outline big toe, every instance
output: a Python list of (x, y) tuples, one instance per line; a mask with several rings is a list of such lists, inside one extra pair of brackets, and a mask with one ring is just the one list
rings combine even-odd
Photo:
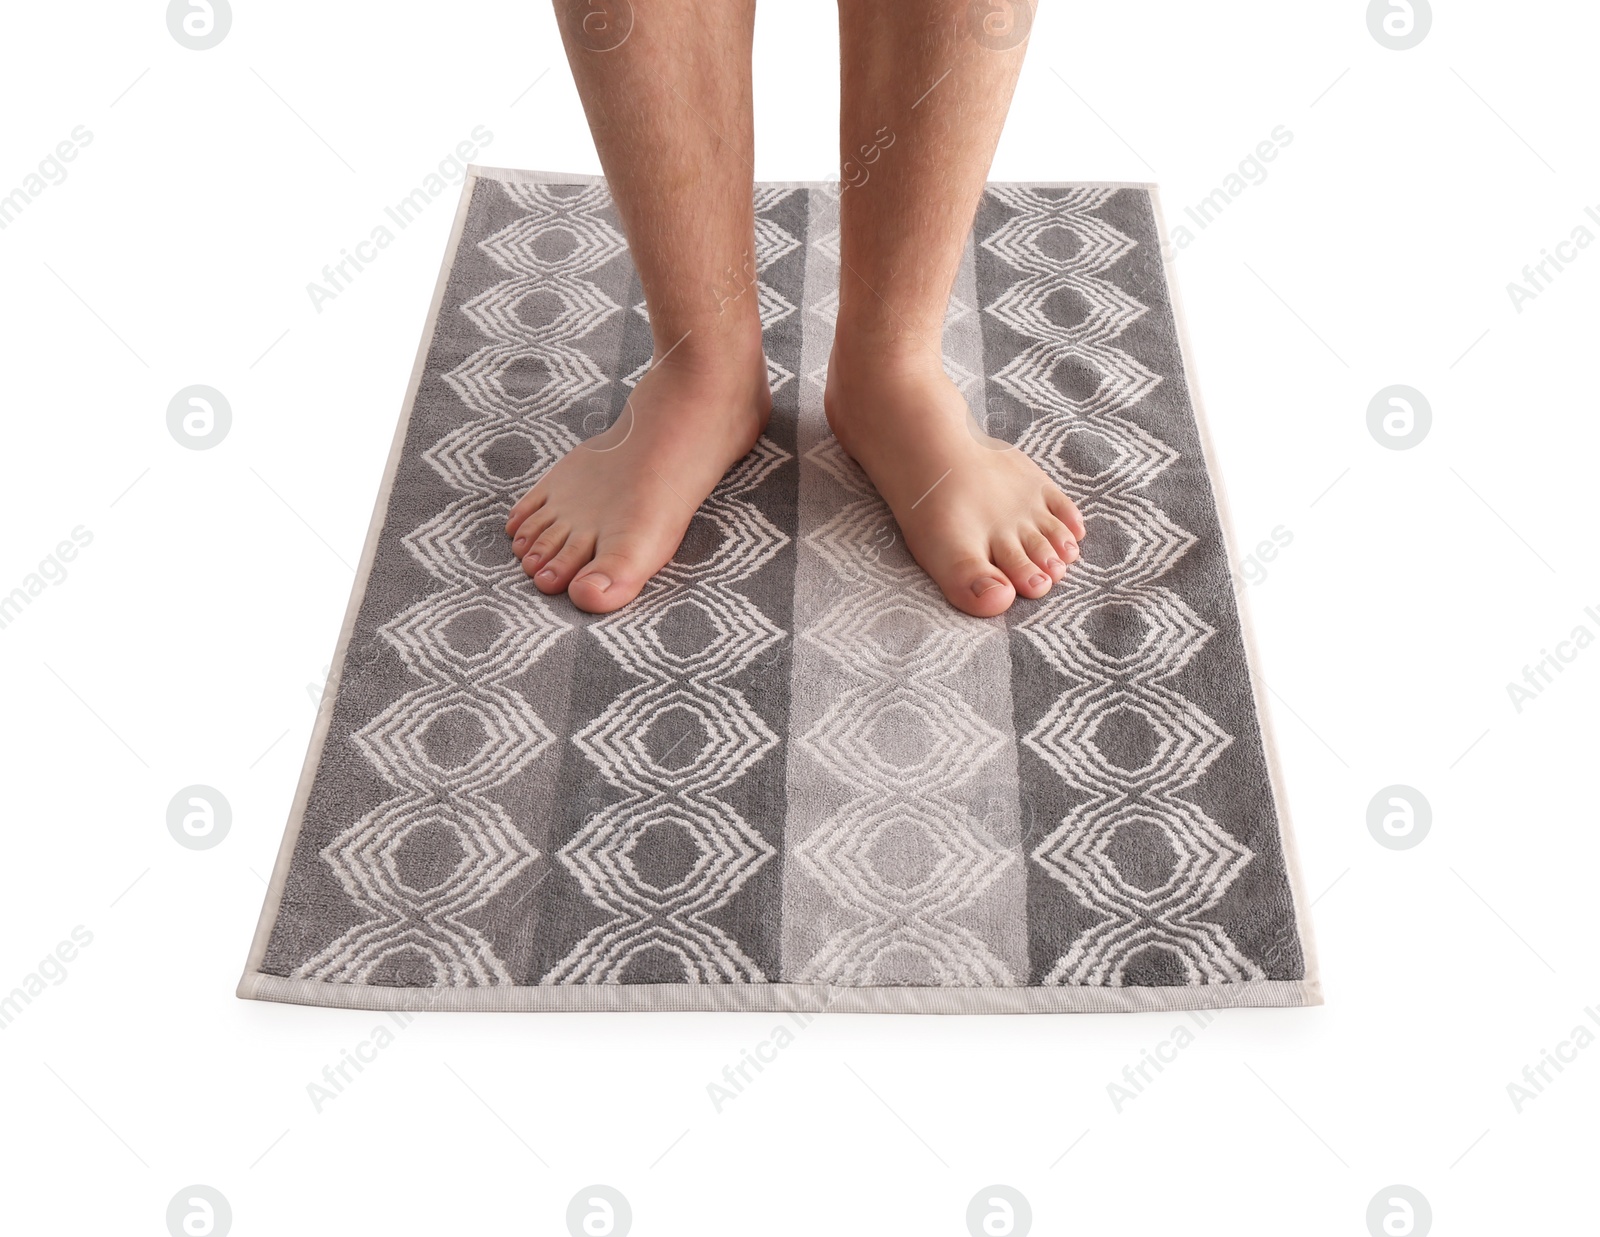
[(1016, 591), (1006, 574), (987, 558), (979, 555), (956, 557), (947, 563), (936, 563), (925, 568), (948, 600), (961, 611), (976, 617), (992, 617), (1005, 611), (1016, 598)]
[(637, 557), (626, 552), (602, 547), (595, 556), (571, 581), (567, 588), (568, 596), (578, 609), (591, 613), (609, 613), (625, 605), (637, 596), (652, 573)]

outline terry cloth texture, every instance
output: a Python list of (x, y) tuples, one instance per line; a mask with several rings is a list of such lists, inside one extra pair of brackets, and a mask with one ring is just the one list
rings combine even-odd
[(1041, 1012), (1318, 1004), (1309, 928), (1236, 594), (1150, 185), (996, 184), (986, 189), (945, 326), (947, 369), (990, 434), (1028, 452), (1083, 509), (1084, 556), (1049, 595), (986, 621), (955, 612), (906, 553), (886, 506), (826, 428), (821, 395), (838, 298), (838, 189), (805, 183), (757, 186), (757, 284), (724, 291), (759, 298), (775, 406), (769, 430), (697, 514), (677, 558), (619, 613), (591, 617), (537, 591), (511, 556), (503, 529), (510, 504), (571, 447), (616, 419), (652, 355), (643, 297), (607, 187), (590, 178), (474, 167), (468, 178), (339, 645), (240, 996), (335, 1006), (472, 1010), (819, 1009), (920, 1012)]

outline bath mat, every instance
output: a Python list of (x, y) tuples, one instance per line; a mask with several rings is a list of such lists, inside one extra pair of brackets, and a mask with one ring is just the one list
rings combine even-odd
[(675, 560), (623, 611), (593, 617), (537, 592), (510, 555), (503, 529), (510, 505), (555, 459), (617, 418), (652, 351), (642, 295), (607, 188), (591, 178), (474, 167), (469, 173), (303, 773), (239, 994), (245, 998), (379, 1009), (1003, 1012), (1139, 1010), (1320, 1003), (1306, 910), (1229, 564), (1223, 524), (1159, 238), (1164, 233), (1152, 185), (991, 184), (984, 195), (945, 324), (947, 368), (989, 433), (1028, 452), (1080, 505), (1088, 526), (1083, 558), (1047, 597), (984, 621), (954, 611), (906, 554), (885, 505), (827, 430), (820, 401), (838, 297), (838, 186), (760, 184), (752, 280), (733, 279), (721, 294), (759, 297), (775, 405), (770, 430), (705, 503)]

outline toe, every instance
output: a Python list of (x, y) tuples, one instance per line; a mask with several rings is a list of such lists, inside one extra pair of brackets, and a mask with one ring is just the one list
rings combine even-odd
[(1017, 596), (1011, 583), (989, 558), (975, 555), (954, 558), (950, 562), (925, 567), (945, 596), (957, 609), (976, 617), (992, 617), (1006, 611)]
[(638, 555), (612, 542), (602, 542), (593, 557), (573, 578), (568, 586), (568, 595), (579, 609), (592, 613), (608, 613), (618, 609), (635, 598), (653, 571)]
[(1052, 549), (1056, 557), (1065, 565), (1069, 565), (1079, 557), (1079, 548), (1076, 540), (1063, 521), (1047, 515), (1039, 521), (1039, 532)]
[(514, 537), (522, 523), (534, 512), (544, 505), (545, 493), (536, 487), (523, 496), (512, 508), (506, 527), (507, 534)]
[(1066, 573), (1066, 561), (1042, 532), (1033, 532), (1023, 536), (1023, 544), (1031, 561), (1048, 574), (1052, 582), (1059, 583)]
[(1054, 486), (1047, 486), (1044, 492), (1046, 505), (1050, 512), (1065, 524), (1075, 540), (1081, 541), (1085, 537), (1086, 528), (1082, 517), (1075, 503)]
[(1020, 542), (1011, 540), (998, 543), (992, 547), (992, 561), (1010, 580), (1020, 595), (1036, 599), (1048, 592), (1053, 582), (1049, 574), (1025, 552)]
[(556, 517), (547, 504), (528, 515), (519, 525), (513, 534), (512, 547), (513, 554), (520, 559), (526, 557), (532, 547), (539, 542), (540, 537), (555, 523)]
[(571, 531), (570, 526), (564, 522), (554, 521), (535, 538), (522, 557), (522, 565), (527, 575), (532, 576), (561, 550), (567, 541)]
[(574, 534), (567, 538), (564, 545), (540, 568), (533, 575), (534, 584), (547, 595), (564, 591), (578, 570), (591, 560), (594, 547), (594, 537)]

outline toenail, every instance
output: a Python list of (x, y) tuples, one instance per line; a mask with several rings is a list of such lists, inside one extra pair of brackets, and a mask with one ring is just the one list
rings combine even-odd
[(1047, 564), (1047, 568), (1053, 572), (1065, 572), (1066, 566), (1060, 559), (1052, 557)]
[(603, 573), (596, 571), (582, 577), (583, 581), (595, 585), (601, 593), (606, 591), (612, 586), (612, 580)]
[(514, 540), (513, 545), (514, 551), (520, 555), (527, 542), (527, 537), (519, 537)]
[(552, 568), (545, 568), (537, 573), (537, 579), (549, 581), (555, 579), (556, 574)]
[(972, 590), (975, 595), (981, 596), (990, 589), (999, 586), (999, 581), (989, 578), (979, 578), (972, 583)]
[(1029, 581), (1030, 587), (1036, 589), (1048, 587), (1051, 583), (1049, 577), (1043, 574), (1035, 574)]
[(1074, 544), (1068, 546), (1066, 553), (1069, 562), (1076, 561), (1079, 557), (1079, 551), (1077, 546)]

